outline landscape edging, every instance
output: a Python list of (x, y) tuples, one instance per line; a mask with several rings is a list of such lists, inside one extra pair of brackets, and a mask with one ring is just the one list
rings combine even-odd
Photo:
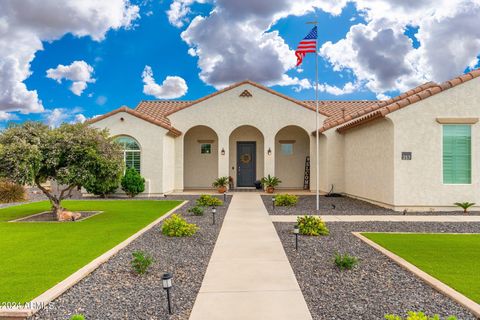
[(435, 278), (399, 256), (364, 236), (359, 232), (352, 232), (352, 234), (381, 253), (385, 255), (397, 264), (425, 282), (434, 289), (447, 296), (461, 305), (470, 311), (478, 318), (480, 318), (480, 305), (475, 302), (446, 284)]
[(172, 214), (177, 210), (185, 205), (189, 201), (183, 201), (183, 202), (146, 226), (117, 245), (93, 260), (57, 284), (26, 304), (27, 305), (36, 306), (33, 308), (0, 308), (0, 319), (25, 319), (31, 316), (40, 310), (91, 273), (104, 263), (123, 249), (136, 239), (162, 221)]

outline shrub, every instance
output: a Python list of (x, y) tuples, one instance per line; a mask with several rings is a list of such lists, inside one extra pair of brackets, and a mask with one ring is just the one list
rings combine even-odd
[(213, 207), (222, 206), (223, 204), (223, 202), (219, 199), (213, 196), (209, 195), (201, 195), (196, 201), (197, 206), (208, 207), (208, 206)]
[[(408, 311), (407, 313), (407, 317), (403, 318), (400, 316), (392, 314), (389, 314), (385, 315), (385, 319), (388, 320), (441, 320), (440, 316), (439, 315), (435, 315), (431, 317), (426, 315), (422, 312), (418, 312)], [(457, 320), (457, 318), (453, 316), (448, 316), (450, 317), (445, 318), (445, 320)]]
[(286, 194), (280, 194), (275, 197), (275, 205), (278, 206), (292, 206), (296, 205), (298, 201), (298, 197), (294, 195)]
[(314, 216), (309, 216), (305, 215), (305, 216), (297, 218), (297, 224), (299, 228), (299, 233), (303, 235), (315, 236), (324, 235), (328, 235), (329, 231), (324, 221), (320, 217)]
[(167, 236), (174, 237), (178, 237), (191, 236), (195, 234), (198, 228), (195, 224), (189, 224), (184, 218), (174, 213), (171, 217), (165, 220), (162, 226), (162, 233)]
[(0, 202), (5, 203), (7, 203), (23, 201), (26, 199), (26, 195), (24, 187), (22, 185), (12, 182), (11, 181), (2, 179), (1, 181), (0, 179)]
[(128, 196), (133, 197), (137, 195), (145, 190), (145, 179), (133, 168), (127, 168), (126, 172), (121, 181), (121, 185), (122, 189)]
[(202, 216), (204, 213), (204, 207), (200, 206), (196, 205), (198, 206), (191, 207), (193, 208), (188, 209), (188, 213), (189, 212), (197, 216)]
[(214, 183), (213, 181), (212, 185), (214, 188), (227, 187), (229, 183), (229, 177), (225, 176), (224, 177), (220, 177), (214, 180)]
[(84, 320), (86, 319), (84, 315), (80, 314), (74, 314), (76, 315), (72, 315), (70, 318), (70, 320)]
[(276, 187), (282, 182), (278, 177), (269, 175), (266, 177), (261, 178), (261, 183), (264, 188), (270, 188), (268, 187), (274, 188)]
[(146, 253), (142, 251), (136, 251), (132, 253), (133, 258), (131, 262), (132, 267), (135, 272), (140, 275), (141, 275), (145, 274), (150, 266), (153, 262), (153, 257)]
[(466, 213), (467, 213), (469, 208), (475, 205), (475, 203), (465, 202), (457, 202), (453, 204), (463, 209), (465, 214)]
[(334, 257), (334, 261), (336, 266), (342, 271), (345, 270), (349, 270), (356, 266), (358, 264), (358, 260), (356, 257), (352, 256), (347, 253), (344, 254), (336, 253)]

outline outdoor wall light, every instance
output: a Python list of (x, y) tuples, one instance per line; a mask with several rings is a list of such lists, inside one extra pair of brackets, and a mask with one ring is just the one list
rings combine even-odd
[(169, 273), (164, 273), (162, 277), (162, 285), (164, 290), (166, 290), (167, 294), (168, 307), (168, 311), (170, 315), (172, 314), (171, 301), (169, 292), (172, 286), (172, 275)]
[(225, 155), (225, 150), (223, 147), (221, 150), (221, 154), (222, 156)]
[(272, 152), (270, 147), (267, 152), (268, 155), (270, 156)]
[(216, 209), (214, 206), (212, 209), (212, 224), (215, 225), (215, 219)]
[(295, 236), (295, 250), (299, 251), (298, 250), (298, 239), (299, 229), (298, 225), (296, 225), (294, 226), (294, 230), (293, 232)]

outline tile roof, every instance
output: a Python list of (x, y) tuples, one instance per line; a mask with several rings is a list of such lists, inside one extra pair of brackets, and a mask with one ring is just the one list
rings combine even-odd
[(380, 102), (369, 112), (364, 113), (360, 112), (352, 117), (346, 117), (335, 123), (330, 125), (325, 125), (318, 131), (321, 133), (333, 127), (340, 126), (337, 131), (342, 132), (370, 121), (374, 118), (383, 117), (388, 114), (413, 104), (418, 101), (422, 100), (463, 83), (471, 80), (480, 77), (480, 68), (479, 68), (439, 84), (432, 82), (428, 82), (394, 98)]
[[(372, 108), (382, 101), (368, 100), (356, 100), (352, 101), (330, 100), (319, 100), (319, 112), (322, 112), (327, 115), (327, 119), (324, 122), (325, 125), (329, 123), (334, 123), (347, 116), (353, 115), (368, 109)], [(316, 105), (315, 100), (302, 101), (313, 109), (311, 110), (315, 110)]]

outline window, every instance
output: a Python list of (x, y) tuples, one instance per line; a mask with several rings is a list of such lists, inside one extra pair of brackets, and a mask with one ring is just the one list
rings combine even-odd
[(125, 136), (120, 136), (115, 139), (116, 142), (120, 144), (123, 148), (123, 152), (124, 160), (126, 167), (130, 168), (134, 168), (138, 172), (140, 173), (140, 147), (137, 141), (131, 137)]
[(471, 184), (471, 125), (443, 125), (443, 182), (446, 184)]
[(211, 144), (201, 144), (201, 154), (211, 154)]
[(283, 155), (292, 155), (293, 153), (293, 143), (282, 143), (281, 146), (281, 151)]

